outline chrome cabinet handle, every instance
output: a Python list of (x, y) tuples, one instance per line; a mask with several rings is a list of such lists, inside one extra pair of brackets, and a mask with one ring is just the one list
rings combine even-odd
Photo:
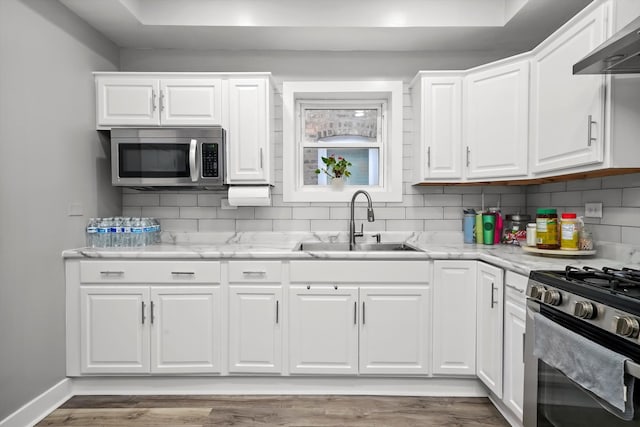
[(183, 275), (194, 276), (195, 274), (195, 272), (181, 271), (172, 271), (171, 274), (174, 275)]
[(156, 100), (156, 95), (154, 90), (152, 89), (151, 103), (152, 107), (152, 111), (156, 111), (157, 108), (155, 98)]
[(100, 275), (109, 277), (116, 276), (124, 276), (124, 271), (100, 271)]
[(431, 151), (430, 146), (427, 149), (427, 168), (430, 168), (431, 161), (431, 157), (430, 152)]
[(263, 150), (264, 149), (260, 148), (260, 169), (263, 169)]
[(279, 322), (279, 300), (277, 300), (276, 303), (276, 324), (280, 323)]
[(160, 94), (160, 110), (161, 112), (164, 111), (164, 93), (161, 89)]
[(150, 304), (151, 320), (151, 324), (154, 324), (154, 303), (152, 300)]
[(354, 325), (357, 324), (357, 302), (354, 302)]
[(363, 326), (366, 322), (365, 313), (365, 303), (363, 300), (362, 307), (362, 320)]
[(514, 290), (520, 293), (524, 293), (524, 289), (517, 288), (516, 286), (508, 284), (505, 284), (505, 286)]
[(141, 303), (141, 322), (144, 326), (145, 322), (145, 304), (143, 300)]
[(466, 148), (466, 166), (469, 167), (470, 163), (470, 149), (468, 145)]
[(589, 148), (597, 139), (597, 138), (592, 136), (592, 126), (597, 123), (596, 122), (592, 120), (592, 115), (588, 115), (588, 136), (587, 141)]
[(244, 271), (242, 272), (243, 276), (248, 277), (255, 278), (266, 277), (267, 273), (266, 271)]
[(494, 308), (494, 305), (498, 303), (499, 302), (494, 299), (495, 290), (497, 290), (494, 285), (494, 283), (492, 283), (491, 286), (491, 308)]

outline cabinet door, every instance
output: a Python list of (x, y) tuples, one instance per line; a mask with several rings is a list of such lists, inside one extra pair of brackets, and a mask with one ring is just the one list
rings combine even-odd
[(433, 373), (447, 375), (476, 375), (476, 369), (476, 261), (434, 261), (434, 271), (433, 338)]
[(148, 287), (98, 286), (84, 286), (80, 288), (81, 306), (81, 335), (80, 339), (81, 349), (81, 373), (148, 373), (150, 368), (149, 350), (149, 311), (146, 305), (149, 295)]
[(290, 372), (296, 374), (358, 374), (358, 289), (353, 287), (313, 286), (309, 289), (305, 286), (291, 286), (289, 292), (289, 356)]
[(151, 287), (151, 306), (152, 372), (157, 373), (200, 373), (219, 372), (220, 349), (221, 343), (220, 334), (221, 322), (219, 292), (219, 286), (177, 286), (175, 287)]
[(229, 289), (229, 373), (279, 373), (281, 369), (282, 350), (281, 345), (282, 300), (281, 296), (282, 291), (280, 286), (263, 286), (253, 287), (231, 285)]
[(404, 288), (400, 287), (360, 287), (360, 374), (428, 374), (429, 298), (429, 287)]
[(508, 290), (504, 310), (504, 392), (503, 401), (519, 419), (521, 422), (523, 417), (523, 401), (524, 393), (523, 389), (524, 381), (524, 362), (523, 358), (525, 325), (526, 314), (525, 311), (524, 299), (521, 295), (515, 296), (511, 296), (512, 291)]
[(97, 95), (97, 127), (148, 125), (156, 126), (160, 124), (160, 118), (158, 106), (159, 80), (150, 78), (116, 78), (100, 77), (96, 79)]
[(603, 158), (605, 77), (601, 75), (573, 75), (572, 66), (593, 50), (605, 40), (607, 32), (607, 17), (608, 5), (599, 7), (579, 21), (563, 28), (549, 39), (548, 43), (536, 54), (532, 61), (532, 109), (531, 120), (532, 172), (542, 172), (601, 162)]
[(222, 121), (222, 79), (167, 79), (160, 81), (160, 100), (161, 122), (163, 126), (179, 126), (200, 125), (205, 126), (220, 125)]
[(462, 178), (462, 78), (454, 76), (450, 77), (423, 77), (422, 100), (421, 134), (423, 138), (422, 145), (424, 152), (422, 160), (423, 167), (415, 170), (424, 170), (423, 179)]
[(228, 173), (229, 183), (238, 184), (270, 184), (269, 124), (268, 79), (229, 79), (229, 127), (227, 131)]
[(477, 268), (478, 276), (477, 287), (477, 374), (480, 379), (498, 398), (502, 398), (503, 363), (502, 365), (503, 349), (503, 273), (501, 269), (478, 261)]
[(464, 129), (463, 133), (466, 146), (465, 160), (468, 178), (486, 178), (527, 175), (527, 169), (529, 94), (529, 60), (522, 60), (511, 64), (498, 66), (471, 73), (465, 78), (464, 111)]

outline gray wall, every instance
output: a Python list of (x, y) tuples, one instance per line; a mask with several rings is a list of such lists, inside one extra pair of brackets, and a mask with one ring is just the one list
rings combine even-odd
[[(2, 227), (0, 242), (0, 421), (65, 377), (65, 294), (62, 249), (83, 245), (83, 228), (89, 215), (119, 213), (121, 197), (110, 185), (103, 147), (95, 130), (95, 106), (92, 70), (116, 70), (119, 60), (117, 48), (87, 26), (58, 2), (49, 0), (1, 0), (0, 7), (0, 220)], [(72, 203), (81, 203), (85, 216), (67, 216), (67, 208)]]

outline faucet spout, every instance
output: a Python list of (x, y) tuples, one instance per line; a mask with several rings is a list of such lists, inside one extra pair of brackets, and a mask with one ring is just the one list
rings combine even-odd
[(374, 222), (375, 220), (371, 197), (370, 197), (369, 193), (364, 190), (357, 190), (353, 195), (351, 200), (350, 207), (350, 217), (349, 240), (349, 250), (354, 250), (356, 242), (356, 237), (360, 237), (364, 235), (362, 231), (358, 232), (355, 231), (355, 222), (354, 218), (355, 208), (355, 201), (358, 195), (362, 194), (366, 197), (368, 205), (367, 210), (367, 218), (368, 222)]

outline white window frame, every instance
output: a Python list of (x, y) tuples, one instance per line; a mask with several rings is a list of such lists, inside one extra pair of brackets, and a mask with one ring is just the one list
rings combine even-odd
[[(402, 163), (403, 83), (399, 81), (330, 81), (314, 82), (283, 82), (283, 201), (288, 202), (348, 202), (356, 190), (365, 189), (376, 202), (402, 202)], [(380, 141), (379, 152), (380, 171), (379, 184), (375, 186), (363, 185), (346, 185), (342, 191), (335, 191), (331, 186), (319, 185), (303, 185), (302, 164), (304, 143), (302, 143), (303, 131), (300, 118), (301, 108), (306, 104), (317, 106), (325, 101), (328, 106), (339, 108), (344, 107), (355, 107), (354, 103), (359, 101), (362, 108), (375, 104), (383, 107), (381, 131), (378, 137)]]

